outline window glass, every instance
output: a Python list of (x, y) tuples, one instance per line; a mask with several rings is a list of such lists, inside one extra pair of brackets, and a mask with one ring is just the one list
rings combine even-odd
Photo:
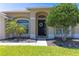
[(28, 34), (29, 26), (29, 21), (27, 20), (19, 19), (21, 20), (17, 20), (17, 23), (26, 28)]
[(63, 34), (62, 29), (56, 29), (56, 34), (59, 35)]
[[(64, 34), (63, 29), (59, 28), (56, 28), (56, 34), (55, 32), (56, 36), (61, 36), (63, 34), (64, 36), (65, 32)], [(69, 32), (69, 27), (66, 31), (67, 34), (71, 34)]]

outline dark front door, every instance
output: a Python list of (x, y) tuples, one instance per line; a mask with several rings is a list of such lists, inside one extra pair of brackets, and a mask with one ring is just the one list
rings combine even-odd
[(38, 36), (46, 36), (46, 27), (45, 20), (38, 20)]

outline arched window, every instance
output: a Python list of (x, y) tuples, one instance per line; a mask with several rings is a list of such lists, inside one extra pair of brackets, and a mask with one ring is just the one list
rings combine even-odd
[(17, 23), (26, 28), (28, 34), (29, 32), (29, 20), (25, 18), (21, 18), (17, 20)]

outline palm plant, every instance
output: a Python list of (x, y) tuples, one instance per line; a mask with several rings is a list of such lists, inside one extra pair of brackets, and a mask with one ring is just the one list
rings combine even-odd
[(15, 21), (17, 20), (10, 20), (6, 21), (6, 34), (12, 35), (11, 34), (13, 35), (10, 37), (16, 37), (14, 36), (18, 37), (19, 36), (20, 38), (22, 34), (26, 33), (26, 29), (22, 26)]
[(17, 36), (17, 37), (21, 37), (22, 34), (26, 33), (26, 31), (25, 27), (21, 26), (22, 25), (17, 24), (15, 32), (16, 32)]

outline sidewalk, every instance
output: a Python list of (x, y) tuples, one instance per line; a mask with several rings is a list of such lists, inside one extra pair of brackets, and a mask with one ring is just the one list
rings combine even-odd
[(12, 46), (21, 45), (25, 45), (38, 46), (47, 46), (47, 44), (46, 40), (37, 40), (36, 42), (32, 42), (28, 41), (27, 43), (27, 41), (21, 42), (14, 42), (16, 43), (10, 42), (0, 42), (0, 45), (7, 45)]
[(36, 44), (36, 46), (47, 46), (47, 44), (46, 40), (38, 40)]

